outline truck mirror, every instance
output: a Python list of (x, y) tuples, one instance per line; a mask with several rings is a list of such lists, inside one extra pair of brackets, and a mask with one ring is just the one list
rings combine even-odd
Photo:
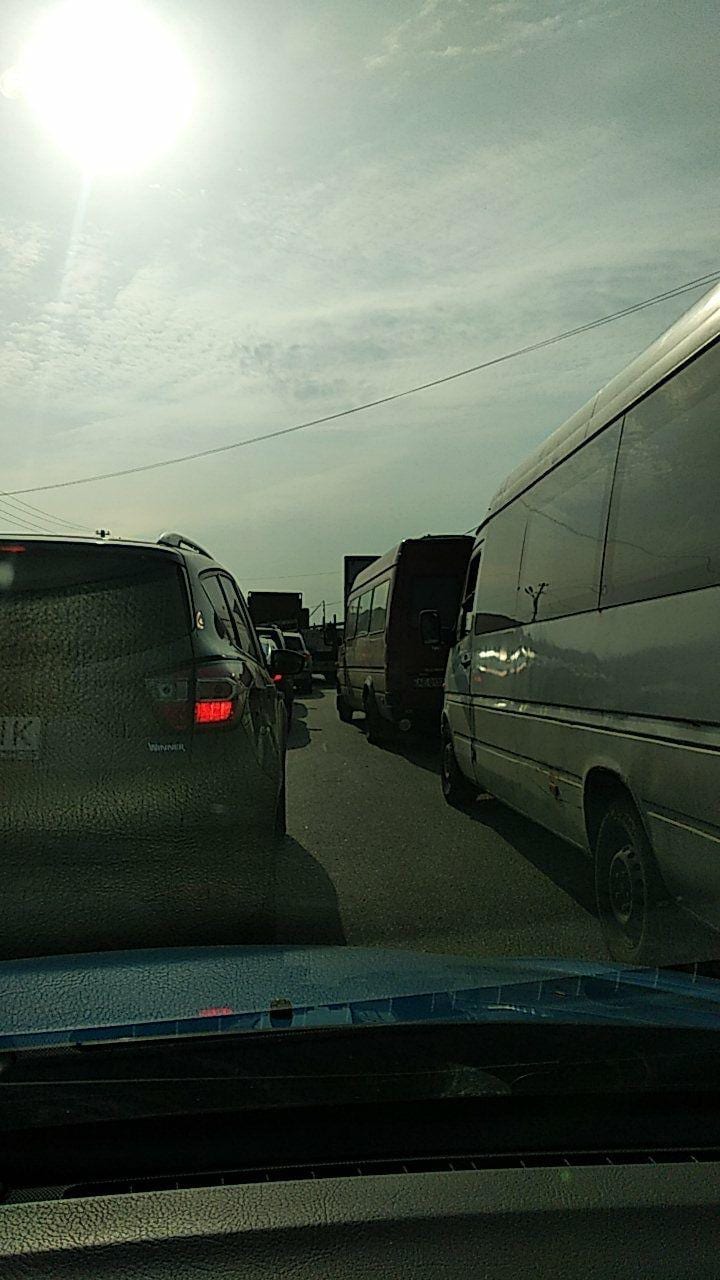
[(419, 616), (420, 633), (423, 644), (429, 647), (439, 647), (442, 642), (442, 633), (441, 622), (439, 614), (436, 610), (422, 610)]

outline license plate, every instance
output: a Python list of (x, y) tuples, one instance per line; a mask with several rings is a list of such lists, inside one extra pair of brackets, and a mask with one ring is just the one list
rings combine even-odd
[(416, 678), (414, 682), (415, 687), (432, 688), (441, 688), (444, 683), (444, 677), (440, 676), (441, 677), (422, 677)]
[(41, 720), (37, 717), (11, 716), (0, 716), (0, 758), (35, 759), (39, 756), (41, 725)]

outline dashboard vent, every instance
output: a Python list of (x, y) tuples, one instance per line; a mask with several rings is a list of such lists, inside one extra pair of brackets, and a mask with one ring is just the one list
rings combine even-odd
[(559, 1153), (529, 1153), (506, 1155), (482, 1155), (441, 1158), (416, 1158), (323, 1164), (262, 1167), (176, 1176), (143, 1178), (71, 1185), (60, 1190), (60, 1198), (93, 1197), (144, 1192), (258, 1183), (421, 1173), (482, 1171), (496, 1169), (574, 1168), (585, 1166), (622, 1166), (720, 1162), (720, 1150), (701, 1148)]

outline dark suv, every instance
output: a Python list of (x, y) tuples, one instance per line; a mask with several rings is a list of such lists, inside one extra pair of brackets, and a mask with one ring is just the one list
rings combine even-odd
[(84, 950), (92, 947), (244, 940), (246, 927), (266, 918), (278, 839), (285, 831), (286, 713), (272, 676), (296, 672), (300, 657), (284, 650), (274, 654), (269, 668), (236, 581), (206, 551), (178, 534), (164, 534), (156, 545), (87, 539), (0, 538), (0, 899), (0, 954), (36, 954), (43, 950)]

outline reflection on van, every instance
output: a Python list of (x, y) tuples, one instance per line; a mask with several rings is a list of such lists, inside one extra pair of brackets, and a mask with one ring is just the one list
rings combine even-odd
[(482, 789), (490, 792), (594, 856), (598, 906), (609, 950), (619, 961), (641, 963), (695, 960), (692, 920), (720, 929), (720, 681), (716, 678), (720, 612), (720, 289), (716, 289), (614, 380), (505, 481), (478, 532), (467, 572), (456, 642), (449, 656), (442, 722), (444, 796), (460, 806)]
[[(339, 657), (337, 707), (341, 720), (350, 721), (355, 711), (365, 711), (369, 740), (378, 741), (392, 734), (394, 730), (428, 726), (438, 728), (441, 709), (443, 681), (452, 628), (456, 622), (462, 585), (472, 545), (471, 537), (452, 535), (429, 536), (405, 540), (357, 575), (347, 601), (344, 644)], [(437, 645), (424, 644), (420, 629), (420, 615), (428, 610), (438, 613), (444, 633)]]

